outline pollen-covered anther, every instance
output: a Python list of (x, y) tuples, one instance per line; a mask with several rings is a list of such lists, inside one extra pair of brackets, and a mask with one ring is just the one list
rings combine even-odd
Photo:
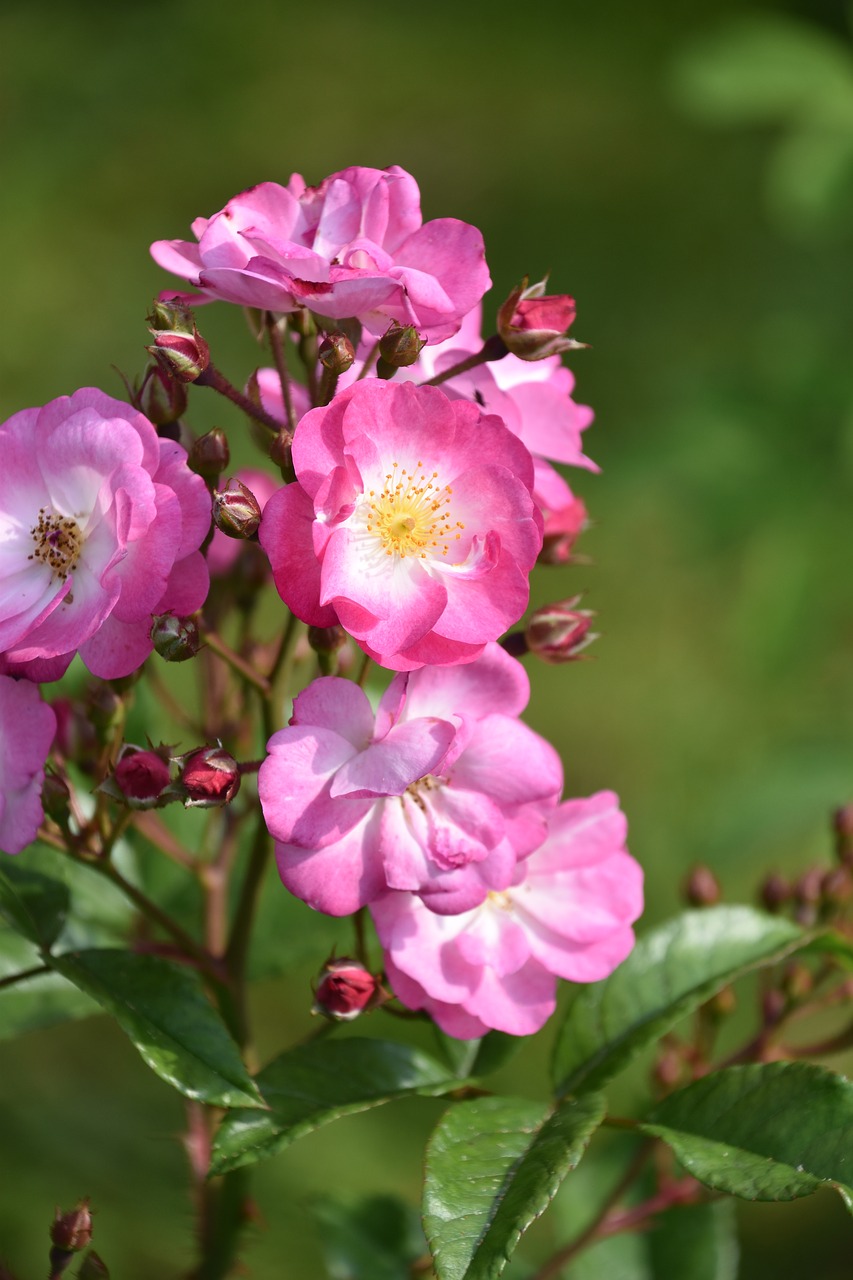
[(84, 536), (78, 524), (70, 517), (59, 515), (44, 507), (39, 510), (38, 522), (30, 529), (35, 544), (33, 553), (27, 558), (40, 561), (51, 569), (53, 577), (64, 581), (76, 566), (83, 546)]
[(413, 556), (425, 559), (433, 555), (447, 556), (450, 542), (462, 536), (455, 531), (464, 528), (464, 523), (451, 520), (450, 501), (453, 489), (448, 485), (440, 486), (438, 471), (427, 474), (420, 460), (411, 472), (394, 462), (390, 473), (386, 473), (384, 490), (377, 496), (375, 489), (369, 491), (369, 510), (367, 518), (367, 531), (380, 537), (386, 555)]

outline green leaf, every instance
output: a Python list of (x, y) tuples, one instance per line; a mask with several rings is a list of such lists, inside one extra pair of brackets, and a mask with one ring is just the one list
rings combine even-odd
[(812, 937), (785, 919), (768, 916), (746, 907), (726, 906), (687, 912), (642, 938), (627, 959), (606, 979), (579, 989), (558, 1035), (553, 1064), (553, 1078), (558, 1095), (598, 1088), (619, 1072), (636, 1054), (731, 981), (752, 970), (775, 962), (808, 944)]
[(684, 1206), (671, 1209), (656, 1217), (646, 1238), (653, 1280), (671, 1280), (675, 1277), (687, 1277), (691, 1280), (736, 1280), (739, 1254), (736, 1231), (735, 1205), (731, 1200)]
[(476, 1077), (488, 1074), (508, 1062), (522, 1046), (523, 1038), (492, 1030), (480, 1039), (462, 1040), (446, 1035), (433, 1023), (433, 1032), (442, 1056), (459, 1077)]
[(853, 1083), (823, 1068), (798, 1061), (727, 1068), (707, 1076), (667, 1098), (651, 1112), (640, 1129), (663, 1140), (674, 1150), (683, 1167), (706, 1186), (751, 1200), (789, 1200), (812, 1193), (823, 1183), (833, 1186), (853, 1212)]
[(413, 1047), (388, 1041), (354, 1038), (320, 1041), (299, 1046), (279, 1056), (258, 1075), (257, 1084), (269, 1110), (261, 1113), (237, 1110), (225, 1117), (215, 1138), (210, 1173), (221, 1173), (274, 1155), (300, 1137), (340, 1117), (370, 1109), (396, 1098), (417, 1093), (436, 1096), (458, 1087), (461, 1082), (449, 1069)]
[(189, 1098), (224, 1107), (264, 1106), (242, 1061), (237, 1046), (205, 994), (201, 981), (194, 972), (163, 959), (110, 948), (71, 952), (49, 958), (52, 967), (86, 993), (114, 1017), (154, 1072)]
[[(57, 973), (47, 972), (24, 980), (0, 990), (0, 1040), (10, 1039), (29, 1031), (45, 1028), (68, 1019), (84, 1017), (101, 1011), (93, 1001)], [(36, 945), (8, 929), (0, 929), (0, 979), (31, 969), (41, 963), (41, 955)]]
[(591, 1136), (604, 1117), (604, 1098), (590, 1094), (579, 1100), (569, 1100), (553, 1112), (540, 1104), (515, 1098), (487, 1097), (456, 1105), (446, 1113), (429, 1142), (424, 1200), (424, 1223), (439, 1280), (492, 1280), (500, 1275), (529, 1225), (544, 1212), (568, 1172), (578, 1166)]
[(40, 873), (12, 864), (6, 864), (0, 871), (0, 916), (13, 928), (41, 948), (48, 949), (62, 931), (69, 908), (69, 892), (64, 884)]
[(380, 1195), (347, 1202), (328, 1196), (317, 1197), (308, 1205), (319, 1226), (322, 1251), (331, 1280), (411, 1280), (413, 1263), (425, 1253), (426, 1245), (417, 1210), (392, 1196)]

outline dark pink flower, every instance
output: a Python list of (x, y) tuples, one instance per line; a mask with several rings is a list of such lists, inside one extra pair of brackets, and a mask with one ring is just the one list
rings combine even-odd
[(238, 792), (241, 782), (239, 768), (234, 758), (221, 747), (206, 747), (193, 752), (184, 758), (180, 778), (184, 794), (185, 807), (199, 807), (204, 808), (221, 806), (230, 802)]
[(475, 663), (398, 675), (384, 694), (375, 717), (364, 693), (351, 681), (332, 677), (316, 680), (296, 698), (290, 725), (272, 736), (257, 784), (267, 826), (275, 838), (279, 871), (287, 888), (314, 908), (333, 915), (349, 914), (392, 888), (416, 891), (434, 911), (455, 912), (469, 909), (512, 882), (517, 859), (530, 853), (546, 837), (546, 806), (555, 804), (562, 782), (561, 762), (551, 746), (517, 719), (529, 698), (529, 682), (521, 665), (493, 643)]
[(122, 796), (131, 801), (154, 802), (170, 783), (170, 770), (167, 761), (156, 751), (126, 747), (116, 765), (113, 776), (116, 785)]
[(41, 701), (37, 687), (28, 681), (0, 675), (0, 850), (16, 855), (35, 839), (43, 817), (41, 798), (45, 763), (56, 732), (57, 718), (52, 708)]
[(481, 415), (476, 405), (449, 399), (438, 389), (368, 379), (347, 389), (327, 407), (310, 411), (300, 422), (293, 442), (293, 460), (299, 483), (286, 486), (269, 500), (260, 529), (260, 541), (269, 556), (278, 592), (297, 616), (314, 626), (342, 625), (380, 664), (397, 670), (470, 661), (523, 614), (528, 598), (528, 575), (541, 546), (541, 518), (532, 500), (533, 467), (528, 451), (496, 417)]
[(375, 1004), (379, 988), (376, 978), (359, 963), (345, 956), (329, 961), (325, 964), (316, 990), (313, 1011), (336, 1021), (350, 1021)]
[(132, 672), (151, 653), (151, 614), (173, 611), (187, 615), (200, 607), (208, 589), (208, 572), (199, 548), (210, 526), (210, 499), (203, 481), (187, 469), (185, 449), (173, 441), (159, 439), (153, 425), (138, 412), (94, 389), (83, 389), (38, 408), (21, 411), (0, 427), (3, 479), (0, 497), (0, 539), (5, 547), (0, 573), (0, 662), (4, 670), (38, 680), (58, 679), (77, 650), (93, 674), (112, 679)]
[(501, 306), (498, 313), (498, 331), (510, 352), (526, 361), (537, 361), (583, 345), (564, 336), (576, 317), (575, 301), (566, 295), (545, 295), (546, 280), (529, 286), (526, 277)]
[(334, 174), (312, 189), (294, 174), (286, 187), (268, 181), (237, 196), (209, 219), (199, 218), (191, 225), (198, 242), (158, 241), (150, 249), (160, 266), (186, 279), (202, 294), (194, 301), (215, 298), (283, 313), (304, 307), (336, 321), (355, 316), (377, 337), (387, 329), (390, 320), (413, 325), (433, 343), (454, 334), (464, 316), (491, 285), (479, 230), (452, 217), (422, 224), (419, 189), (413, 177), (394, 165), (384, 171), (356, 166)]
[(434, 914), (414, 893), (389, 893), (370, 906), (386, 956), (386, 975), (397, 997), (412, 1009), (425, 1009), (446, 1033), (464, 1039), (481, 1036), (493, 1028), (518, 1036), (537, 1032), (554, 1010), (557, 976), (576, 982), (593, 982), (608, 976), (629, 953), (635, 940), (631, 926), (642, 911), (642, 870), (624, 848), (626, 824), (613, 792), (600, 792), (588, 799), (567, 801), (551, 813), (548, 840), (518, 865), (512, 882), (488, 895), (476, 909), (451, 916)]

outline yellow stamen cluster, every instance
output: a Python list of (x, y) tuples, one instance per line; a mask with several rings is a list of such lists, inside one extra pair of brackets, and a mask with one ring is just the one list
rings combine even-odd
[(83, 535), (76, 521), (69, 517), (60, 516), (44, 507), (40, 509), (37, 524), (32, 527), (31, 532), (35, 545), (34, 551), (27, 559), (37, 560), (46, 565), (52, 570), (52, 577), (64, 581), (75, 567), (79, 558), (84, 540)]
[(392, 472), (385, 475), (385, 486), (380, 495), (373, 488), (368, 494), (367, 532), (380, 537), (387, 555), (414, 556), (424, 559), (437, 554), (448, 555), (451, 542), (460, 538), (464, 523), (452, 520), (450, 506), (452, 487), (438, 484), (438, 471), (428, 476), (421, 461), (417, 462), (415, 470), (400, 469), (396, 460), (392, 465)]
[(438, 789), (442, 784), (442, 779), (428, 774), (409, 785), (401, 798), (401, 802), (407, 795), (425, 814), (426, 806), (422, 793)]

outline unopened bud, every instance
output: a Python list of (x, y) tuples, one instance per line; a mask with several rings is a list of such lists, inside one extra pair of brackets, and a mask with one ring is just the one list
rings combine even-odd
[(339, 624), (335, 626), (325, 627), (309, 626), (307, 634), (308, 642), (312, 650), (317, 653), (331, 654), (336, 652), (347, 642), (347, 634)]
[(796, 902), (801, 905), (810, 904), (816, 904), (820, 901), (822, 894), (822, 884), (824, 873), (820, 867), (812, 867), (802, 874), (796, 882), (793, 891)]
[(853, 805), (848, 804), (837, 809), (833, 815), (833, 828), (836, 839), (836, 853), (840, 862), (849, 865), (853, 865)]
[(249, 539), (258, 531), (262, 513), (260, 504), (249, 488), (236, 477), (232, 477), (226, 483), (224, 488), (213, 492), (213, 519), (217, 528), (229, 537), (240, 539)]
[(824, 874), (821, 883), (821, 895), (824, 902), (829, 906), (842, 906), (849, 901), (853, 890), (853, 880), (850, 869), (846, 866), (840, 866), (832, 869)]
[(575, 318), (576, 310), (574, 300), (566, 295), (544, 295), (547, 279), (530, 286), (526, 277), (511, 293), (498, 311), (497, 324), (499, 334), (509, 351), (524, 360), (540, 360), (569, 349), (576, 349), (586, 345), (564, 336)]
[(145, 348), (156, 360), (165, 373), (181, 383), (194, 383), (210, 364), (210, 353), (208, 345), (195, 329), (190, 335), (180, 332), (156, 332), (154, 344)]
[(772, 913), (777, 913), (790, 901), (792, 894), (791, 886), (786, 878), (775, 872), (768, 875), (760, 887), (760, 898), (766, 910)]
[(269, 456), (274, 465), (278, 466), (285, 483), (290, 483), (296, 478), (292, 459), (292, 448), (293, 438), (291, 433), (286, 429), (282, 429), (269, 446)]
[(115, 767), (113, 779), (123, 798), (134, 807), (151, 807), (170, 783), (170, 770), (167, 762), (158, 752), (126, 745)]
[(205, 808), (225, 805), (232, 800), (239, 790), (241, 778), (238, 765), (234, 758), (221, 747), (206, 747), (184, 756), (180, 780), (185, 793), (184, 806)]
[(65, 780), (55, 772), (49, 770), (45, 775), (41, 799), (45, 814), (61, 827), (65, 827), (68, 821), (70, 796), (69, 788)]
[(684, 884), (684, 897), (689, 904), (695, 907), (705, 907), (712, 906), (719, 902), (721, 895), (719, 882), (711, 870), (706, 865), (698, 865), (691, 870)]
[(540, 564), (558, 566), (569, 564), (575, 543), (588, 524), (587, 510), (582, 500), (573, 497), (570, 503), (558, 510), (544, 512), (543, 545), (536, 562)]
[(78, 1252), (88, 1247), (92, 1237), (92, 1218), (89, 1206), (89, 1198), (87, 1197), (78, 1202), (74, 1210), (64, 1214), (57, 1208), (50, 1232), (51, 1242), (60, 1249), (69, 1253)]
[(166, 661), (175, 662), (185, 661), (195, 656), (201, 646), (201, 639), (197, 623), (191, 618), (183, 618), (170, 614), (154, 616), (150, 634), (150, 638), (155, 651)]
[(410, 325), (405, 326), (393, 322), (379, 341), (380, 365), (383, 361), (392, 370), (388, 376), (393, 376), (393, 371), (399, 368), (412, 366), (418, 359), (427, 339), (420, 337), (414, 326)]
[(547, 662), (554, 664), (563, 663), (575, 660), (599, 636), (589, 630), (596, 613), (577, 607), (583, 597), (579, 595), (539, 609), (532, 614), (525, 630), (525, 636), (528, 650)]
[(312, 1011), (335, 1021), (346, 1021), (354, 1019), (366, 1010), (375, 1006), (382, 997), (381, 987), (376, 978), (354, 959), (342, 957), (329, 960), (324, 966), (319, 979)]
[(185, 384), (166, 373), (161, 367), (159, 363), (155, 363), (148, 371), (139, 399), (139, 406), (144, 415), (158, 428), (165, 427), (177, 422), (187, 410), (188, 397)]
[(222, 428), (216, 427), (194, 440), (189, 451), (187, 461), (189, 468), (206, 480), (215, 482), (228, 466), (230, 459), (230, 451), (226, 433)]
[(195, 328), (195, 319), (192, 310), (176, 298), (169, 300), (156, 300), (146, 318), (149, 329), (152, 334), (162, 331), (192, 334)]
[(355, 361), (355, 351), (352, 344), (345, 334), (339, 331), (335, 331), (325, 335), (319, 346), (318, 355), (320, 362), (329, 373), (338, 376), (348, 370)]

